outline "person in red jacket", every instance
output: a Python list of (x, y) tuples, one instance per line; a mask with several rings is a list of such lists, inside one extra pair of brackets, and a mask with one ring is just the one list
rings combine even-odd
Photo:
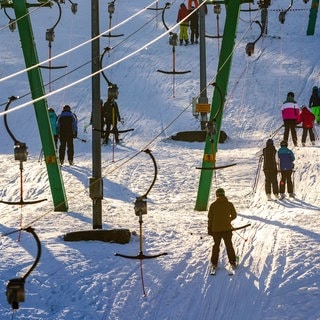
[[(187, 19), (180, 24), (180, 31), (179, 35), (180, 45), (184, 44), (183, 43), (183, 41), (185, 41), (185, 45), (188, 45), (189, 41), (188, 34), (189, 20)], [(189, 11), (186, 7), (184, 3), (182, 3), (178, 12), (177, 20), (177, 24), (178, 23), (188, 16), (190, 12)]]
[(309, 132), (309, 134), (312, 145), (315, 145), (315, 136), (313, 130), (313, 124), (315, 120), (315, 115), (310, 112), (307, 107), (308, 106), (303, 105), (301, 109), (300, 117), (300, 121), (302, 124), (303, 131), (302, 136), (302, 146), (305, 146), (305, 144), (308, 132)]

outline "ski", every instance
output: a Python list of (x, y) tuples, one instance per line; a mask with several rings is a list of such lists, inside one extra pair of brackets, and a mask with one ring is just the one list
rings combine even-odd
[(235, 275), (236, 269), (236, 267), (231, 265), (227, 268), (228, 274), (230, 276), (231, 276)]
[(210, 271), (210, 275), (216, 275), (216, 270), (217, 268), (213, 266), (211, 266)]

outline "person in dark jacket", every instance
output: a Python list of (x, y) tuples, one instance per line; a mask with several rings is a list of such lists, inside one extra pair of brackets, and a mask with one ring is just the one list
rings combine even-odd
[(274, 143), (272, 139), (268, 139), (266, 143), (266, 147), (263, 150), (263, 157), (264, 161), (263, 165), (263, 169), (265, 176), (265, 190), (268, 200), (271, 200), (271, 188), (272, 186), (273, 193), (276, 198), (279, 199), (279, 195), (278, 194), (279, 192), (277, 174), (278, 171), (276, 159), (277, 151), (275, 147), (274, 148)]
[(106, 128), (105, 127), (106, 132), (105, 134), (103, 143), (108, 145), (110, 130), (114, 134), (115, 140), (115, 141), (118, 145), (119, 141), (120, 143), (119, 136), (117, 125), (118, 121), (122, 121), (121, 120), (119, 109), (116, 100), (115, 102), (115, 97), (110, 97), (110, 95), (104, 105), (104, 110), (105, 114), (104, 116)]
[(67, 149), (67, 153), (69, 164), (73, 166), (74, 154), (74, 148), (73, 139), (78, 137), (77, 136), (78, 129), (77, 124), (77, 118), (75, 114), (71, 112), (71, 109), (69, 105), (65, 105), (61, 114), (57, 118), (57, 128), (60, 141), (59, 154), (59, 159), (62, 166), (64, 162), (66, 147)]
[(309, 107), (312, 111), (313, 115), (314, 114), (316, 119), (315, 119), (318, 124), (320, 123), (320, 103), (319, 88), (316, 86), (314, 86), (312, 90), (312, 94), (309, 101)]
[(282, 141), (280, 144), (281, 148), (278, 150), (279, 164), (281, 175), (280, 185), (279, 187), (280, 193), (282, 200), (285, 196), (285, 188), (287, 184), (287, 190), (289, 194), (290, 197), (295, 197), (293, 190), (292, 172), (294, 167), (294, 163), (295, 157), (293, 153), (288, 147), (288, 145), (286, 141)]
[(302, 145), (303, 146), (305, 146), (307, 135), (309, 133), (310, 138), (312, 145), (315, 145), (315, 136), (313, 130), (313, 124), (315, 120), (315, 115), (310, 112), (307, 107), (308, 106), (303, 105), (302, 108), (300, 115), (300, 120), (302, 124), (303, 131), (302, 136), (302, 141), (301, 139)]
[(283, 122), (284, 122), (284, 133), (283, 140), (288, 142), (289, 132), (290, 131), (294, 145), (297, 146), (297, 140), (296, 125), (299, 121), (300, 110), (299, 107), (294, 99), (294, 93), (290, 91), (287, 95), (287, 99), (286, 100), (282, 105), (281, 109)]
[(234, 205), (229, 201), (225, 195), (224, 189), (220, 188), (216, 190), (216, 195), (217, 199), (211, 204), (208, 213), (208, 234), (213, 236), (214, 244), (212, 250), (211, 262), (213, 267), (216, 269), (218, 262), (220, 247), (221, 240), (223, 239), (225, 244), (230, 265), (236, 268), (236, 257), (232, 242), (232, 228), (231, 221), (235, 219), (237, 215)]
[(190, 32), (191, 30), (190, 38), (191, 44), (196, 43), (194, 44), (198, 44), (199, 33), (199, 29), (198, 18), (199, 17), (198, 10), (194, 9), (196, 8), (192, 6), (191, 9), (192, 14), (190, 17)]

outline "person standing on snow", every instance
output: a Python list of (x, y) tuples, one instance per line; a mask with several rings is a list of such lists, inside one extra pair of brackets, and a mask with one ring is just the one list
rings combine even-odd
[(315, 115), (315, 119), (318, 124), (320, 123), (320, 101), (319, 90), (317, 86), (314, 86), (312, 90), (312, 94), (309, 101), (309, 108), (313, 111), (311, 112)]
[(194, 44), (198, 44), (199, 33), (198, 16), (199, 18), (198, 11), (198, 10), (194, 9), (196, 8), (192, 6), (190, 12), (193, 12), (191, 16), (190, 17), (190, 32), (191, 30), (190, 38), (191, 44), (196, 43)]
[[(185, 45), (188, 45), (189, 42), (188, 33), (189, 22), (188, 19), (185, 19), (180, 25), (180, 31), (179, 35), (180, 45), (184, 44), (183, 43), (183, 41), (185, 41)], [(186, 7), (184, 3), (182, 3), (178, 12), (177, 21), (178, 24), (182, 20), (189, 15), (189, 11)]]
[(302, 124), (303, 131), (302, 136), (302, 141), (301, 139), (302, 145), (303, 146), (305, 146), (305, 144), (308, 132), (309, 132), (309, 134), (312, 145), (315, 145), (315, 136), (313, 130), (313, 125), (315, 118), (314, 114), (313, 114), (308, 110), (307, 106), (303, 105), (302, 108), (300, 115), (300, 120)]
[(297, 140), (296, 125), (299, 121), (300, 110), (299, 107), (294, 99), (294, 93), (290, 91), (287, 95), (287, 99), (286, 100), (282, 105), (281, 109), (282, 113), (282, 117), (284, 124), (284, 133), (283, 140), (288, 142), (289, 132), (291, 130), (291, 134), (294, 145), (297, 146)]
[(232, 228), (231, 221), (237, 217), (237, 214), (233, 204), (229, 202), (225, 194), (224, 189), (220, 188), (216, 190), (216, 195), (217, 199), (211, 204), (208, 213), (208, 234), (213, 236), (214, 244), (212, 250), (211, 262), (214, 269), (217, 267), (219, 255), (220, 247), (221, 240), (223, 239), (225, 244), (229, 261), (232, 267), (236, 267), (236, 257), (232, 242)]
[(77, 124), (77, 118), (75, 114), (71, 112), (71, 109), (69, 105), (65, 105), (61, 114), (57, 118), (57, 128), (60, 141), (59, 154), (59, 159), (62, 166), (64, 162), (66, 147), (67, 149), (67, 153), (69, 164), (73, 166), (74, 152), (74, 148), (73, 139), (78, 137), (77, 136), (78, 129)]
[(293, 189), (292, 172), (294, 167), (294, 163), (295, 157), (292, 151), (288, 147), (287, 141), (282, 141), (280, 144), (281, 148), (278, 151), (279, 165), (281, 173), (281, 177), (279, 189), (280, 191), (281, 198), (282, 200), (285, 196), (285, 188), (287, 184), (287, 190), (289, 194), (289, 197), (295, 197)]
[(109, 91), (113, 94), (108, 94), (108, 98), (104, 105), (104, 112), (105, 112), (104, 116), (106, 128), (104, 129), (106, 130), (104, 138), (103, 144), (108, 144), (109, 136), (112, 126), (112, 134), (113, 132), (115, 139), (115, 141), (118, 145), (119, 141), (120, 143), (119, 136), (117, 125), (118, 121), (122, 121), (121, 120), (119, 109), (117, 103), (115, 100), (118, 96), (117, 86), (114, 90)]
[(56, 149), (57, 148), (58, 138), (58, 133), (56, 124), (57, 120), (57, 116), (53, 108), (48, 108), (49, 119), (50, 121), (52, 132), (54, 139)]
[(263, 159), (264, 157), (263, 169), (265, 176), (265, 190), (268, 200), (271, 200), (271, 186), (274, 195), (278, 200), (279, 198), (278, 192), (279, 193), (277, 174), (278, 171), (276, 159), (277, 151), (275, 147), (274, 148), (274, 143), (272, 139), (268, 139), (266, 143), (266, 147), (263, 150)]

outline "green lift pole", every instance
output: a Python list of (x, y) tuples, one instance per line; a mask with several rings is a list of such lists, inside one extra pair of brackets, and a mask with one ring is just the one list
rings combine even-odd
[[(48, 113), (48, 108), (46, 99), (42, 99), (34, 103), (34, 108), (38, 125), (43, 150), (53, 199), (55, 211), (68, 211), (68, 206), (65, 191), (59, 164), (58, 164), (56, 151)], [(13, 6), (15, 13), (23, 52), (26, 66), (28, 68), (38, 64), (39, 63), (30, 18), (27, 7), (45, 5), (43, 4), (27, 4), (25, 0), (13, 0)], [(32, 97), (34, 100), (45, 95), (42, 77), (39, 66), (27, 71)], [(51, 6), (50, 1), (48, 6)]]
[[(218, 66), (218, 70), (216, 80), (216, 84), (220, 91), (215, 87), (211, 106), (210, 119), (209, 121), (213, 121), (216, 129), (216, 133), (214, 136), (213, 142), (210, 141), (210, 137), (208, 135), (206, 139), (202, 168), (215, 167), (215, 157), (217, 150), (221, 126), (227, 88), (231, 66), (237, 26), (241, 0), (229, 0), (225, 1), (226, 7), (226, 17), (222, 42)], [(201, 170), (198, 192), (196, 201), (195, 210), (200, 211), (206, 211), (208, 206), (213, 173), (214, 170)]]
[(317, 16), (319, 4), (319, 0), (313, 0), (311, 6), (309, 17), (309, 21), (307, 29), (307, 35), (314, 35), (315, 28)]

